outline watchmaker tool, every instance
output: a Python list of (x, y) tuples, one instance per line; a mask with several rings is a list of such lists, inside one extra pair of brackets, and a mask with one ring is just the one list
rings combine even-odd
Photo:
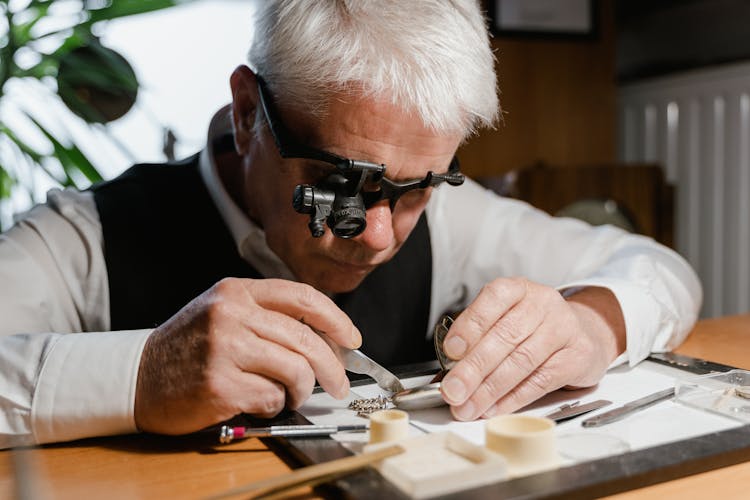
[(396, 393), (404, 390), (404, 387), (398, 377), (357, 349), (347, 349), (337, 344), (326, 335), (320, 332), (316, 332), (327, 343), (344, 365), (345, 369), (353, 373), (368, 375), (376, 381), (377, 385), (383, 389), (392, 393)]
[(253, 438), (284, 437), (295, 437), (328, 436), (341, 432), (362, 432), (368, 430), (368, 426), (364, 425), (313, 425), (277, 425), (261, 427), (251, 427), (223, 425), (219, 431), (219, 443), (226, 444), (242, 439)]
[(567, 420), (601, 408), (610, 405), (612, 401), (604, 400), (597, 400), (589, 403), (582, 404), (578, 401), (560, 406), (558, 409), (544, 416), (546, 418), (559, 422)]
[(630, 402), (622, 406), (593, 417), (583, 421), (581, 426), (588, 427), (595, 427), (611, 423), (619, 420), (631, 414), (649, 407), (664, 400), (671, 399), (675, 394), (675, 390), (673, 387), (649, 395)]
[(347, 370), (354, 373), (363, 374), (367, 375), (374, 379), (379, 387), (393, 393), (397, 393), (403, 391), (404, 387), (399, 379), (392, 373), (380, 365), (360, 351), (356, 349), (352, 350), (343, 348), (339, 346), (338, 349), (339, 356)]

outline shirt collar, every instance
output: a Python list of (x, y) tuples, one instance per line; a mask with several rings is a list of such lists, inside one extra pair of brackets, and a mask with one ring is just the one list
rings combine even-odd
[(219, 110), (212, 119), (209, 126), (206, 146), (201, 153), (199, 163), (201, 176), (215, 204), (231, 233), (240, 256), (259, 271), (265, 278), (278, 278), (290, 280), (296, 280), (292, 272), (268, 246), (266, 241), (265, 232), (244, 213), (227, 192), (218, 173), (213, 145), (216, 138), (232, 133), (231, 105), (227, 105)]

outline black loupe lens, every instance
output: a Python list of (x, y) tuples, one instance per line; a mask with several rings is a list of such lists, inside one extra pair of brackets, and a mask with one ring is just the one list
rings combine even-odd
[(331, 215), (328, 222), (335, 236), (346, 239), (355, 237), (363, 232), (366, 227), (366, 214), (362, 200), (360, 196), (352, 197), (336, 197)]

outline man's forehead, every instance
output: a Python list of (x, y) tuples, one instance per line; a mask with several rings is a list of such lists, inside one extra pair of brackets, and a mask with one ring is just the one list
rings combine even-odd
[(461, 134), (440, 134), (426, 127), (417, 115), (403, 110), (394, 105), (388, 99), (346, 94), (337, 94), (328, 100), (328, 105), (321, 117), (299, 110), (292, 110), (284, 116), (300, 139), (311, 146), (350, 158), (378, 163), (385, 163), (388, 167), (387, 177), (404, 179), (424, 176), (430, 170), (440, 172), (445, 171), (461, 140)]

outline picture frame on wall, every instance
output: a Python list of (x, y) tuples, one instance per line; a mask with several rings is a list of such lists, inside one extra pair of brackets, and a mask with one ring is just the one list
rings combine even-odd
[(529, 37), (538, 38), (591, 40), (597, 37), (597, 0), (489, 0), (488, 9), (488, 14), (490, 21), (490, 28), (494, 35), (500, 37)]

